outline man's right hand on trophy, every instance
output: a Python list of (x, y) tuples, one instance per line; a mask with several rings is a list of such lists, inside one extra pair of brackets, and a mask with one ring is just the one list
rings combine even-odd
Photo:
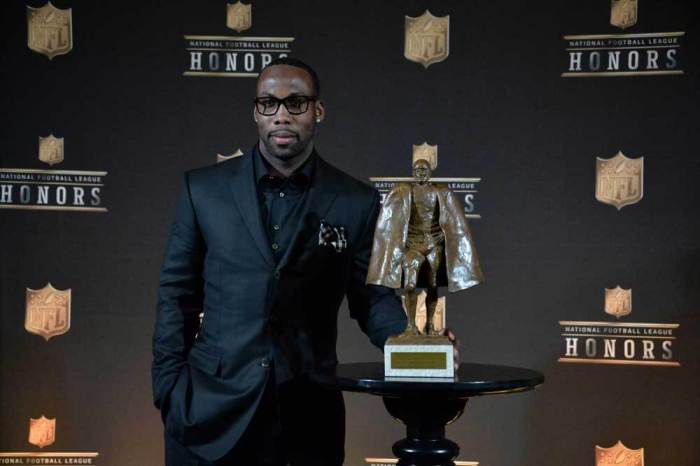
[(454, 333), (448, 328), (444, 328), (442, 334), (442, 335), (447, 336), (449, 340), (453, 347), (454, 370), (457, 371), (460, 363), (459, 350), (460, 343), (459, 340)]

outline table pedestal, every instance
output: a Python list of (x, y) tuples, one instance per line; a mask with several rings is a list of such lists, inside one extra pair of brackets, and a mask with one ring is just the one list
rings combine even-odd
[(454, 460), (459, 452), (459, 445), (445, 437), (445, 426), (459, 418), (463, 412), (468, 398), (458, 399), (446, 399), (438, 397), (425, 396), (419, 397), (396, 397), (384, 396), (383, 401), (388, 413), (406, 425), (407, 434), (405, 438), (394, 443), (392, 450), (394, 454), (399, 460), (398, 466), (454, 466)]
[(514, 367), (467, 363), (462, 363), (452, 379), (428, 379), (388, 378), (384, 376), (384, 365), (380, 363), (353, 363), (338, 365), (312, 375), (312, 380), (328, 388), (356, 392), (363, 392), (382, 397), (385, 406), (390, 415), (404, 423), (407, 431), (407, 437), (393, 444), (393, 452), (399, 459), (398, 466), (454, 466), (454, 460), (459, 452), (459, 445), (445, 437), (445, 426), (458, 419), (464, 411), (468, 398), (483, 395), (517, 393), (533, 389), (545, 380), (541, 373), (527, 369)]

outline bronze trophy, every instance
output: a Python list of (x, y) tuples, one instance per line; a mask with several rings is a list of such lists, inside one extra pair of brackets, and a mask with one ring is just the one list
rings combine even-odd
[[(409, 323), (403, 333), (389, 338), (385, 345), (385, 375), (404, 377), (454, 377), (453, 348), (448, 338), (434, 328), (433, 319), (438, 302), (438, 287), (446, 286), (449, 292), (465, 290), (484, 281), (462, 204), (459, 199), (446, 185), (431, 183), (430, 178), (437, 161), (436, 152), (414, 151), (413, 183), (397, 183), (385, 199), (377, 222), (367, 279), (367, 283), (403, 290), (405, 307)], [(420, 287), (426, 289), (426, 323), (423, 331), (416, 326), (416, 304)]]

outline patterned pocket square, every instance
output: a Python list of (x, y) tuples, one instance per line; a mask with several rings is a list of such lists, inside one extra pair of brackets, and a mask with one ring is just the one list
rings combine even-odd
[(344, 227), (335, 227), (323, 220), (321, 220), (320, 225), (318, 239), (319, 246), (332, 246), (338, 254), (347, 248), (347, 239), (346, 239)]

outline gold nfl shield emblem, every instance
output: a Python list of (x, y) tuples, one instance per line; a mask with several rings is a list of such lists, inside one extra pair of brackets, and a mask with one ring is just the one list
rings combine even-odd
[(252, 4), (244, 4), (239, 1), (234, 4), (227, 4), (227, 27), (240, 33), (241, 32), (248, 29), (252, 26)]
[(628, 315), (632, 312), (632, 289), (624, 289), (618, 286), (613, 289), (605, 289), (605, 312), (610, 315), (614, 316), (619, 319), (620, 317)]
[(413, 157), (412, 162), (414, 163), (418, 160), (422, 159), (428, 161), (430, 164), (431, 170), (435, 170), (437, 166), (438, 145), (430, 145), (425, 141), (422, 145), (413, 145)]
[(424, 14), (416, 18), (405, 16), (405, 41), (404, 56), (409, 60), (420, 63), (426, 68), (432, 64), (445, 60), (449, 54), (449, 15), (442, 17), (435, 17), (427, 9)]
[(43, 288), (38, 290), (27, 288), (26, 293), (25, 328), (28, 332), (42, 336), (47, 341), (52, 337), (64, 334), (70, 329), (71, 307), (71, 289), (63, 290), (58, 290), (49, 283)]
[(596, 466), (644, 466), (644, 450), (643, 448), (635, 450), (629, 449), (619, 440), (614, 446), (607, 448), (603, 448), (599, 446), (595, 446)]
[(619, 210), (628, 205), (634, 204), (641, 200), (643, 196), (643, 156), (636, 159), (627, 158), (620, 150), (614, 157), (608, 159), (596, 158), (596, 199), (601, 202), (615, 206)]
[(56, 419), (49, 419), (42, 415), (39, 419), (30, 418), (29, 423), (29, 431), (28, 442), (33, 445), (43, 448), (52, 444), (55, 442)]
[(39, 160), (50, 165), (58, 164), (64, 160), (64, 138), (57, 138), (52, 135), (45, 137), (39, 137)]
[(72, 16), (70, 8), (64, 10), (56, 8), (50, 2), (39, 8), (27, 7), (28, 46), (31, 50), (45, 55), (50, 59), (56, 56), (66, 54), (72, 50)]
[(623, 29), (630, 27), (636, 24), (638, 11), (638, 0), (611, 0), (611, 6), (610, 25)]

